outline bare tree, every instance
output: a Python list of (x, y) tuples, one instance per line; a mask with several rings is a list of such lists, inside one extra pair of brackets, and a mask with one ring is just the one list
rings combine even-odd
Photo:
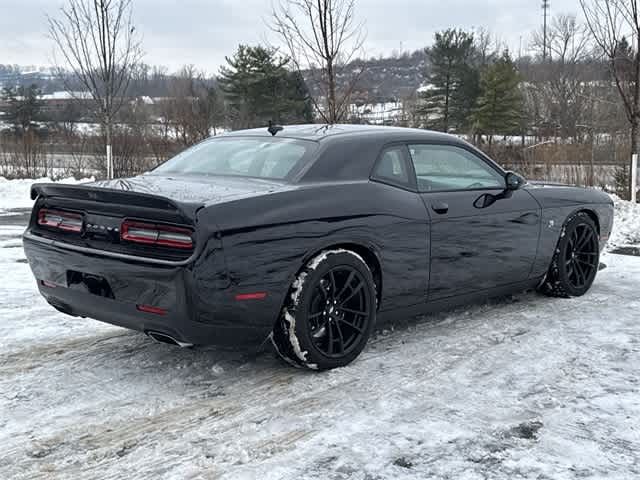
[(91, 95), (97, 113), (104, 128), (107, 165), (107, 176), (113, 179), (114, 173), (111, 144), (113, 123), (125, 100), (125, 96), (131, 77), (132, 67), (140, 61), (142, 54), (140, 41), (132, 21), (132, 0), (67, 0), (67, 5), (61, 8), (59, 18), (48, 17), (49, 34), (63, 63), (57, 67), (61, 70), (70, 70), (75, 78)]
[(494, 61), (499, 56), (501, 52), (508, 48), (508, 45), (501, 40), (498, 36), (493, 34), (490, 30), (484, 27), (477, 27), (473, 31), (474, 46), (476, 51), (478, 67), (482, 69)]
[(610, 69), (618, 91), (623, 103), (628, 122), (631, 126), (631, 154), (640, 154), (640, 7), (639, 0), (579, 0), (589, 27), (595, 41), (608, 61)]
[(169, 81), (169, 89), (171, 98), (165, 105), (165, 116), (173, 128), (176, 138), (185, 146), (191, 145), (207, 138), (212, 134), (216, 136), (218, 127), (224, 125), (225, 115), (225, 108), (222, 95), (212, 79), (207, 77), (205, 73), (197, 71), (193, 65), (186, 65)]
[(562, 138), (572, 137), (577, 140), (579, 133), (575, 126), (584, 121), (584, 116), (588, 106), (588, 93), (593, 75), (594, 58), (592, 54), (593, 48), (588, 28), (583, 24), (579, 23), (574, 15), (558, 15), (551, 20), (546, 32), (540, 31), (533, 34), (533, 48), (542, 54), (546, 48), (546, 60), (536, 66), (539, 72), (537, 81), (532, 84), (543, 102), (547, 123), (557, 127)]
[(310, 91), (319, 93), (321, 98), (312, 98), (316, 110), (325, 123), (334, 124), (347, 117), (349, 110), (349, 104), (357, 82), (363, 71), (363, 66), (352, 65), (357, 58), (362, 56), (362, 48), (365, 38), (364, 24), (355, 21), (355, 0), (281, 0), (274, 8), (269, 26), (280, 38), (285, 45), (296, 69), (305, 75), (310, 84)]

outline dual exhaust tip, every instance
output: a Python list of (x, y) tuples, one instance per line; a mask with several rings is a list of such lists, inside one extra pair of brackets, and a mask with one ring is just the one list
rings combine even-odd
[(157, 343), (161, 343), (179, 346), (179, 347), (184, 348), (188, 348), (193, 347), (193, 344), (184, 342), (182, 342), (167, 334), (155, 331), (145, 331), (145, 334)]

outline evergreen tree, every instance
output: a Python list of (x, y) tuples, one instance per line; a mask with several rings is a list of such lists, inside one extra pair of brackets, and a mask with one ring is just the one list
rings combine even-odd
[(451, 131), (460, 131), (469, 125), (470, 114), (477, 98), (479, 91), (479, 73), (474, 64), (475, 50), (473, 35), (464, 31), (455, 29), (449, 29), (435, 34), (435, 44), (427, 52), (431, 65), (428, 80), (430, 87), (422, 96), (424, 103), (419, 113), (426, 117), (426, 123), (428, 127), (446, 132)]
[(518, 131), (522, 114), (523, 100), (519, 89), (520, 77), (515, 65), (510, 56), (508, 51), (505, 51), (500, 59), (490, 66), (483, 72), (481, 80), (481, 92), (474, 115), (475, 123), (475, 128), (479, 134), (488, 134), (490, 145), (494, 134), (510, 134)]
[[(468, 131), (473, 128), (473, 113), (479, 97), (481, 93), (481, 70), (474, 64), (471, 58), (460, 68), (460, 82), (456, 91), (452, 98), (450, 113), (450, 126), (458, 132)], [(472, 55), (475, 57), (475, 50)]]
[(228, 65), (221, 68), (218, 82), (225, 95), (233, 117), (232, 128), (248, 128), (264, 126), (271, 120), (277, 123), (296, 123), (312, 121), (310, 97), (305, 83), (300, 74), (287, 70), (288, 59), (277, 55), (277, 51), (259, 46), (255, 47), (240, 45), (232, 58), (226, 57)]
[(8, 107), (5, 113), (5, 118), (9, 123), (13, 125), (16, 132), (22, 134), (31, 128), (40, 113), (42, 105), (40, 98), (41, 90), (34, 84), (28, 87), (21, 86), (13, 88), (5, 88), (2, 95), (7, 103)]
[(302, 74), (297, 70), (289, 73), (289, 81), (293, 87), (293, 95), (292, 97), (295, 101), (288, 113), (289, 117), (284, 119), (285, 123), (313, 123), (314, 119), (314, 109), (308, 88)]

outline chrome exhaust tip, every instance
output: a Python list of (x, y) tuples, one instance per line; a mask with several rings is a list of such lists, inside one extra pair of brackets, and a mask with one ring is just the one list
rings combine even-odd
[(179, 341), (169, 335), (160, 332), (152, 331), (146, 331), (145, 334), (157, 343), (161, 343), (174, 345), (178, 346), (182, 348), (188, 348), (193, 347), (193, 344)]

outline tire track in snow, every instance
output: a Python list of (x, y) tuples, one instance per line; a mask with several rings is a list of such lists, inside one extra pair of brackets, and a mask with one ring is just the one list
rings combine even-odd
[[(212, 407), (212, 401), (208, 399), (184, 405), (174, 409), (162, 411), (153, 416), (135, 419), (119, 426), (114, 424), (84, 426), (80, 429), (62, 431), (50, 438), (41, 440), (39, 444), (44, 446), (44, 451), (59, 451), (56, 445), (60, 437), (66, 439), (63, 446), (75, 445), (74, 453), (99, 449), (100, 445), (112, 445), (115, 441), (127, 445), (139, 445), (141, 436), (146, 439), (153, 438), (153, 432), (161, 431), (163, 437), (171, 432), (183, 431), (197, 426), (219, 434), (235, 430), (246, 421), (257, 422), (274, 408), (295, 416), (318, 407), (328, 398), (338, 398), (346, 391), (354, 387), (358, 394), (376, 395), (375, 389), (362, 389), (358, 376), (350, 376), (345, 380), (338, 382), (330, 382), (328, 386), (322, 381), (312, 385), (308, 385), (303, 396), (298, 392), (277, 392), (277, 398), (265, 403), (264, 407), (254, 413), (253, 418), (246, 418), (245, 412), (247, 405), (243, 408), (225, 411), (222, 405), (242, 403), (242, 398), (259, 399), (265, 397), (267, 393), (278, 387), (286, 387), (298, 372), (285, 369), (283, 375), (281, 371), (274, 375), (268, 371), (262, 373), (251, 386), (242, 388), (236, 394), (226, 395), (224, 399), (214, 399)], [(452, 356), (450, 351), (447, 358), (443, 355), (435, 361), (430, 369), (422, 370), (423, 374), (432, 376), (451, 368), (457, 363), (465, 361), (464, 356)], [(407, 332), (401, 332), (399, 337), (380, 337), (372, 342), (373, 349), (380, 345), (386, 349), (405, 342), (402, 336), (407, 336)], [(417, 329), (426, 328), (428, 334), (430, 329), (433, 333), (444, 332), (451, 327), (451, 322), (445, 321), (434, 325), (418, 324)], [(391, 376), (386, 383), (388, 391), (398, 390), (406, 380), (403, 376)], [(259, 457), (265, 445), (273, 445), (273, 442), (266, 441), (252, 447), (253, 455)], [(363, 364), (375, 362), (379, 355), (364, 353)], [(212, 408), (222, 413), (209, 418), (205, 412), (210, 412)], [(302, 438), (310, 435), (303, 430), (297, 430)], [(20, 448), (7, 452), (12, 455), (18, 455)], [(215, 426), (223, 421), (227, 423), (224, 429)], [(86, 351), (87, 356), (95, 355), (95, 351)], [(464, 349), (467, 353), (473, 354), (465, 344)], [(475, 349), (486, 348), (486, 345), (479, 345)], [(242, 419), (233, 419), (239, 414)], [(115, 345), (106, 345), (107, 349)], [(74, 360), (59, 358), (68, 361)]]
[(123, 333), (115, 334), (111, 332), (95, 335), (91, 335), (54, 342), (34, 345), (23, 344), (20, 349), (11, 351), (5, 354), (0, 355), (0, 373), (6, 374), (19, 373), (25, 370), (29, 370), (43, 366), (52, 361), (72, 361), (86, 357), (114, 347), (110, 342), (136, 335), (127, 331)]
[[(356, 363), (341, 370), (319, 374), (301, 372), (280, 364), (266, 354), (255, 357), (209, 349), (186, 351), (148, 343), (144, 337), (130, 334), (83, 349), (82, 341), (60, 355), (45, 347), (43, 362), (24, 376), (17, 372), (9, 376), (8, 383), (59, 385), (65, 390), (77, 389), (76, 408), (68, 412), (59, 405), (65, 391), (41, 391), (43, 398), (31, 396), (21, 401), (44, 407), (44, 400), (54, 403), (42, 420), (24, 422), (28, 433), (2, 440), (7, 447), (0, 464), (6, 478), (165, 478), (225, 478), (331, 478), (348, 471), (384, 478), (441, 476), (444, 471), (456, 478), (471, 470), (476, 477), (511, 478), (516, 475), (559, 477), (565, 464), (567, 438), (586, 449), (589, 444), (608, 450), (590, 452), (603, 466), (585, 465), (580, 470), (594, 475), (616, 467), (631, 474), (633, 454), (640, 445), (624, 428), (615, 411), (599, 404), (617, 399), (616, 408), (631, 413), (636, 390), (624, 365), (638, 363), (638, 350), (629, 337), (639, 334), (631, 316), (622, 309), (606, 314), (631, 299), (633, 282), (612, 289), (605, 277), (591, 295), (579, 300), (551, 300), (531, 294), (498, 303), (436, 315), (386, 335), (377, 335)], [(541, 419), (544, 444), (514, 436), (514, 427)], [(593, 316), (583, 319), (575, 313), (584, 306), (609, 317), (604, 327)], [(406, 457), (413, 467), (403, 470), (393, 464), (394, 455)], [(90, 395), (91, 388), (104, 389), (105, 403)], [(152, 395), (162, 400), (148, 411)], [(76, 382), (68, 381), (67, 370), (74, 370)], [(607, 418), (610, 427), (599, 425), (598, 418)], [(374, 457), (365, 453), (373, 448), (378, 452)], [(546, 442), (555, 453), (543, 451)]]

